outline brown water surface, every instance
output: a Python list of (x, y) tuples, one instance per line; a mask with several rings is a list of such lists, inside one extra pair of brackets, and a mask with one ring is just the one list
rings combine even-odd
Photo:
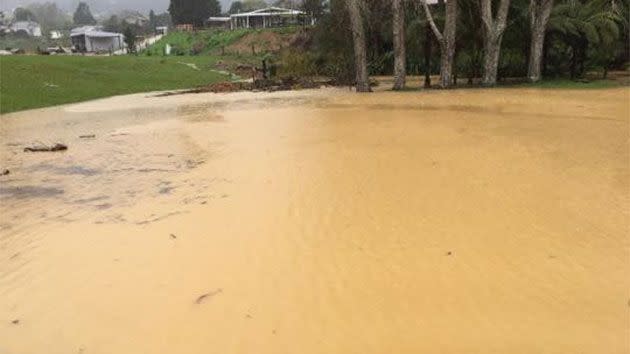
[[(629, 88), (586, 91), (508, 89), (359, 94), (333, 89), (297, 92), (182, 95), (162, 98), (134, 95), (2, 116), (0, 123), (0, 168), (12, 171), (0, 179), (0, 353), (18, 354), (45, 353), (337, 353), (341, 354), (426, 353), (535, 353), (630, 354), (630, 193)], [(68, 143), (67, 153), (23, 153), (25, 145)]]

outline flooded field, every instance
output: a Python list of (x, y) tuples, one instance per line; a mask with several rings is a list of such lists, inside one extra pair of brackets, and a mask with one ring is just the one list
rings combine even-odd
[[(2, 116), (0, 123), (0, 169), (10, 169), (10, 175), (0, 177), (0, 353), (18, 354), (45, 353), (231, 353), (292, 354), (473, 353), (630, 354), (630, 92), (629, 88), (586, 91), (514, 89), (440, 91), (358, 95), (339, 89), (294, 92), (182, 95), (161, 98), (135, 95)], [(37, 144), (67, 143), (67, 152), (25, 153), (23, 148)]]

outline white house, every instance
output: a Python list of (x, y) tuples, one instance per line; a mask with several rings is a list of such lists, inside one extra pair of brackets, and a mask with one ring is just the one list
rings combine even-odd
[(37, 22), (29, 21), (18, 21), (13, 23), (10, 27), (11, 31), (17, 34), (21, 32), (33, 37), (42, 37), (42, 31), (40, 26)]
[(115, 33), (103, 31), (101, 26), (83, 26), (72, 30), (70, 35), (72, 42), (74, 48), (81, 52), (92, 52), (96, 53), (101, 52), (115, 52), (123, 49), (125, 45), (124, 40), (124, 35), (119, 33)]
[(282, 27), (292, 25), (304, 24), (309, 22), (313, 25), (312, 20), (308, 20), (307, 14), (303, 11), (274, 7), (265, 8), (244, 13), (233, 14), (228, 17), (212, 17), (207, 20), (208, 24), (215, 27), (220, 27), (229, 22), (229, 29), (244, 28), (261, 28)]
[(51, 32), (50, 30), (49, 37), (52, 39), (59, 39), (63, 37), (63, 35), (61, 31), (56, 30), (52, 30)]
[(155, 29), (156, 34), (159, 35), (164, 35), (168, 34), (168, 26), (157, 26)]

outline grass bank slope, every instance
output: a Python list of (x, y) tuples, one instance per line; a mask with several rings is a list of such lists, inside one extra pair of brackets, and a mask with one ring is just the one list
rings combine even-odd
[(241, 29), (230, 31), (214, 29), (194, 32), (172, 32), (165, 36), (159, 41), (142, 53), (148, 56), (162, 56), (167, 44), (172, 47), (171, 55), (213, 55), (224, 54), (244, 56), (253, 56), (277, 51), (284, 45), (290, 44), (302, 27), (287, 27), (285, 28), (261, 29)]
[(76, 102), (116, 95), (153, 91), (187, 88), (224, 80), (226, 76), (214, 70), (215, 57), (157, 57), (127, 56), (105, 57), (57, 56), (0, 56), (0, 113), (5, 113), (22, 110)]

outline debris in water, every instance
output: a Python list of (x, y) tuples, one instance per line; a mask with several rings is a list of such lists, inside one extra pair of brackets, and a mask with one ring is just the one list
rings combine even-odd
[(218, 289), (214, 291), (209, 293), (204, 294), (198, 297), (195, 302), (196, 304), (200, 304), (206, 300), (206, 299), (222, 293), (222, 289)]
[(96, 135), (92, 134), (90, 135), (82, 135), (78, 137), (81, 139), (92, 139), (96, 138)]
[(172, 239), (177, 239), (177, 236), (176, 235), (171, 233), (170, 236)]
[(447, 256), (451, 256), (452, 254), (452, 253), (450, 250), (448, 253), (447, 251)]
[(49, 152), (64, 151), (68, 149), (69, 148), (65, 145), (57, 143), (58, 144), (56, 144), (52, 146), (42, 146), (28, 147), (24, 149), (24, 152)]
[(20, 320), (18, 319), (14, 320), (11, 322), (11, 323), (15, 325), (18, 325), (20, 322)]
[(2, 173), (1, 171), (0, 176), (5, 176), (10, 174), (10, 171), (7, 169), (3, 170), (2, 169)]

